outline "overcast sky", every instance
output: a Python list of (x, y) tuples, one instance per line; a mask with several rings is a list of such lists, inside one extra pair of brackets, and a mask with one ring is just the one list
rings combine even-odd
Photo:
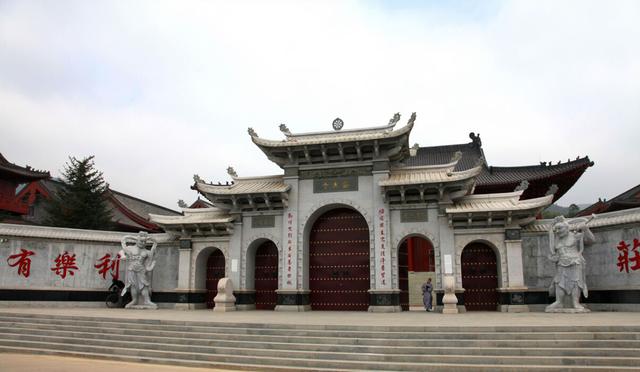
[(13, 163), (48, 170), (57, 177), (69, 156), (82, 157), (94, 155), (96, 165), (113, 189), (175, 209), (178, 198), (190, 203), (198, 196), (190, 188), (196, 173), (206, 180), (227, 181), (226, 166), (233, 165), (241, 177), (282, 173), (251, 141), (246, 127), (253, 127), (262, 138), (282, 139), (277, 125), (285, 122), (292, 132), (330, 130), (333, 118), (342, 117), (345, 129), (386, 124), (395, 111), (402, 113), (402, 126), (413, 110), (418, 118), (409, 142), (427, 146), (469, 142), (468, 132), (480, 132), (488, 164), (496, 166), (530, 165), (588, 155), (595, 163), (559, 204), (590, 203), (601, 197), (610, 198), (640, 183), (640, 1), (314, 1), (0, 1), (0, 152)]

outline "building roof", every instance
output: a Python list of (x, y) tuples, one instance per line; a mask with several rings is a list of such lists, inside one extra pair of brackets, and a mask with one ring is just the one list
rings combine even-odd
[[(250, 128), (249, 132), (253, 142), (258, 146), (271, 147), (284, 147), (327, 144), (348, 142), (376, 140), (399, 137), (410, 132), (413, 127), (415, 119), (414, 114), (407, 124), (400, 129), (394, 130), (395, 125), (397, 121), (392, 120), (389, 125), (378, 127), (349, 130), (338, 130), (331, 132), (320, 132), (297, 134), (293, 134), (285, 130), (281, 129), (285, 134), (285, 140), (270, 140), (261, 138)], [(399, 114), (397, 118), (399, 121)]]
[(172, 216), (151, 214), (150, 216), (152, 221), (162, 226), (188, 225), (195, 224), (207, 224), (228, 223), (233, 221), (233, 217), (231, 217), (227, 211), (214, 207), (209, 208), (197, 208), (193, 209), (189, 208), (182, 208), (184, 215)]
[[(554, 195), (554, 202), (565, 194), (581, 176), (593, 163), (587, 156), (563, 163), (553, 164), (542, 163), (538, 165), (511, 167), (502, 167), (490, 166), (483, 160), (484, 165), (476, 180), (475, 193), (482, 194), (503, 193), (513, 191), (520, 182), (526, 179), (529, 183), (529, 188), (523, 193), (523, 199), (530, 199), (544, 196), (552, 184), (557, 184), (558, 190)], [(423, 147), (419, 148), (415, 156), (405, 159), (404, 163), (409, 166), (430, 165), (447, 163), (458, 150), (463, 155), (454, 170), (458, 171), (467, 170), (475, 166), (479, 159), (484, 158), (484, 154), (479, 136), (471, 133), (472, 142), (468, 143), (443, 146)]]
[(280, 193), (287, 192), (291, 186), (284, 183), (284, 176), (280, 175), (272, 175), (274, 176), (250, 177), (233, 177), (233, 183), (226, 185), (218, 184), (218, 185), (206, 183), (200, 179), (196, 179), (194, 188), (203, 194), (226, 195), (256, 194), (271, 193)]
[[(112, 214), (112, 221), (116, 224), (118, 229), (129, 231), (137, 231), (160, 232), (162, 228), (150, 221), (150, 214), (167, 215), (181, 215), (181, 213), (108, 188), (105, 195), (109, 210)], [(24, 188), (18, 197), (24, 197), (26, 192), (40, 192), (45, 199), (59, 194), (64, 185), (63, 181), (56, 179), (46, 179), (37, 181), (38, 187), (33, 187), (30, 185)], [(34, 219), (30, 221), (41, 225), (45, 220), (38, 219)], [(30, 197), (30, 205), (37, 203), (37, 199)], [(37, 208), (44, 208), (44, 205), (37, 205)]]
[(614, 211), (623, 210), (640, 207), (640, 185), (638, 185), (609, 200), (601, 200), (582, 210), (576, 215), (581, 216), (587, 216), (596, 213), (612, 212)]
[(51, 174), (47, 171), (36, 170), (28, 166), (22, 167), (15, 164), (11, 163), (0, 153), (0, 178), (5, 179), (11, 179), (20, 183), (32, 181), (49, 178)]
[(189, 209), (208, 208), (214, 207), (214, 205), (198, 197), (196, 201), (195, 201), (190, 205), (188, 207)]
[(379, 183), (380, 186), (411, 185), (419, 184), (442, 183), (459, 181), (468, 179), (476, 176), (482, 171), (482, 165), (477, 165), (476, 167), (461, 171), (454, 171), (459, 160), (445, 164), (439, 165), (412, 166), (394, 169), (391, 169), (388, 179), (382, 180)]
[[(589, 228), (605, 227), (615, 225), (636, 224), (640, 223), (640, 208), (631, 208), (633, 209), (620, 210), (611, 212), (607, 212), (600, 215), (596, 215), (596, 217), (588, 223)], [(550, 219), (538, 220), (527, 226), (524, 230), (528, 232), (548, 232), (552, 226), (554, 220)], [(567, 220), (571, 221), (572, 217)], [(584, 216), (579, 217), (584, 219)]]
[(473, 195), (467, 196), (457, 200), (454, 206), (446, 208), (446, 213), (464, 213), (487, 212), (510, 211), (517, 211), (544, 208), (552, 203), (553, 195), (549, 195), (537, 198), (524, 200), (520, 200), (523, 190), (508, 193)]
[(134, 230), (143, 230), (155, 232), (161, 231), (160, 227), (150, 221), (150, 214), (181, 216), (181, 213), (131, 196), (114, 190), (108, 189), (105, 196), (108, 202), (111, 204), (112, 220), (119, 225), (128, 227)]

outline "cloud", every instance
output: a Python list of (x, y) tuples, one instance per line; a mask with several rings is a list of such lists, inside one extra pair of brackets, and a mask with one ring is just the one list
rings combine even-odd
[(54, 170), (61, 169), (67, 156), (96, 155), (96, 163), (115, 189), (174, 208), (176, 199), (192, 200), (196, 195), (189, 189), (194, 172), (209, 180), (227, 180), (226, 167), (232, 164), (241, 175), (281, 173), (250, 141), (245, 129), (252, 125), (263, 138), (282, 138), (276, 126), (284, 121), (293, 132), (328, 130), (334, 117), (344, 118), (347, 128), (384, 124), (394, 112), (418, 112), (418, 121), (410, 140), (425, 146), (467, 142), (469, 131), (480, 132), (491, 165), (525, 165), (589, 155), (596, 163), (561, 202), (589, 203), (600, 197), (611, 197), (640, 182), (628, 165), (640, 162), (635, 139), (639, 137), (640, 95), (639, 5), (635, 2), (490, 2), (482, 6), (459, 2), (447, 6), (430, 2), (308, 2), (304, 1), (186, 2), (161, 1), (126, 3), (56, 2), (4, 2), (0, 9), (0, 147), (11, 161)]

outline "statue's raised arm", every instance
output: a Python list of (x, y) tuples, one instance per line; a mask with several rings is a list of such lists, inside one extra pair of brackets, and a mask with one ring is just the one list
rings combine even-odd
[(156, 240), (152, 237), (149, 237), (148, 240), (152, 242), (152, 246), (150, 250), (149, 249), (149, 253), (145, 267), (147, 272), (152, 272), (156, 264), (156, 249), (158, 244)]

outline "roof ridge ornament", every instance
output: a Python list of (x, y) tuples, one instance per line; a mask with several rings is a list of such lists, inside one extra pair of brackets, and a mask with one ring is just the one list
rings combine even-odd
[(252, 128), (250, 126), (248, 129), (248, 134), (252, 137), (256, 137), (257, 139), (258, 135), (257, 132)]
[(205, 182), (198, 174), (194, 174), (193, 178), (194, 182), (199, 183), (205, 183)]
[(342, 129), (344, 125), (344, 121), (340, 118), (338, 117), (332, 122), (332, 126), (334, 130), (338, 131)]
[(238, 176), (237, 172), (236, 172), (232, 166), (229, 166), (227, 169), (227, 173), (233, 178), (237, 178)]
[(474, 168), (475, 167), (479, 167), (483, 165), (484, 165), (485, 161), (484, 156), (481, 156), (476, 160)]
[(416, 112), (413, 112), (410, 117), (410, 118), (407, 123), (407, 125), (409, 125), (413, 126), (414, 123), (416, 119)]
[(514, 191), (516, 192), (519, 191), (524, 191), (529, 187), (529, 183), (527, 180), (523, 180), (515, 189)]
[(401, 117), (400, 113), (395, 113), (391, 119), (390, 118), (388, 126), (395, 126), (399, 121)]
[(551, 195), (555, 195), (559, 188), (558, 188), (557, 184), (552, 184), (549, 188), (545, 195), (546, 196)]
[(280, 131), (286, 135), (287, 136), (291, 136), (292, 134), (286, 125), (287, 124), (281, 123), (279, 126)]
[(188, 208), (188, 206), (183, 199), (179, 199), (177, 203), (177, 205), (181, 208)]
[(456, 151), (453, 155), (450, 161), (450, 163), (458, 162), (462, 157), (462, 152), (460, 151)]
[(473, 141), (473, 145), (477, 147), (481, 147), (482, 146), (482, 142), (480, 138), (480, 133), (477, 134), (477, 136), (474, 132), (470, 132), (469, 135), (470, 139)]
[(418, 143), (415, 143), (410, 149), (410, 156), (412, 157), (416, 156), (418, 151), (420, 147)]

